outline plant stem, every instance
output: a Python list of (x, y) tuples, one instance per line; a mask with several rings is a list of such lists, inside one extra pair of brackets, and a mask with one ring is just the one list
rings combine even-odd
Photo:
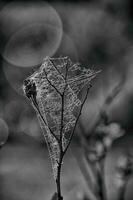
[(90, 84), (89, 87), (88, 86), (87, 91), (83, 101), (80, 107), (80, 110), (75, 123), (73, 130), (71, 134), (67, 145), (64, 151), (63, 152), (63, 156), (65, 154), (72, 140), (73, 136), (75, 132), (76, 127), (79, 119), (82, 112), (83, 107), (87, 99), (89, 91), (92, 86)]
[(63, 198), (61, 194), (61, 172), (62, 162), (63, 158), (62, 151), (60, 153), (60, 160), (58, 164), (57, 173), (56, 183), (57, 191), (57, 200), (63, 200)]
[(105, 177), (104, 170), (104, 164), (105, 166), (104, 160), (102, 160), (98, 162), (96, 168), (97, 166), (97, 174), (98, 188), (98, 193), (101, 200), (107, 200), (106, 194), (106, 190), (104, 180), (104, 175)]
[(100, 173), (99, 171), (97, 174), (98, 184), (99, 190), (98, 188), (98, 193), (101, 200), (104, 200), (103, 187), (103, 178), (101, 174)]
[(125, 196), (127, 184), (127, 181), (125, 181), (125, 184), (120, 188), (118, 200), (125, 200)]

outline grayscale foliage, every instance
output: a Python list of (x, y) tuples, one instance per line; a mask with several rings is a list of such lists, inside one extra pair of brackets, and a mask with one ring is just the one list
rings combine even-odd
[(77, 95), (86, 84), (90, 83), (91, 79), (92, 79), (96, 76), (96, 72), (92, 70), (88, 69), (81, 69), (80, 64), (73, 64), (71, 60), (67, 57), (54, 58), (46, 57), (43, 62), (40, 68), (24, 81), (24, 90), (28, 98), (30, 98), (32, 102), (35, 109), (36, 109), (39, 120), (48, 148), (52, 164), (53, 172), (56, 181), (57, 175), (57, 171), (60, 160), (60, 151), (65, 152), (68, 147), (72, 134), (72, 130), (74, 129), (77, 118), (74, 114), (74, 110), (76, 109), (80, 110), (82, 103), (79, 99)]

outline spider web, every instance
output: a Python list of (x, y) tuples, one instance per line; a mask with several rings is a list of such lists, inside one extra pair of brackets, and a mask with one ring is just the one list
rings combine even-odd
[(74, 109), (77, 108), (77, 109), (81, 106), (81, 102), (77, 96), (83, 87), (87, 84), (96, 76), (96, 72), (92, 70), (88, 69), (81, 69), (80, 64), (73, 64), (71, 60), (67, 57), (53, 58), (46, 57), (43, 62), (40, 68), (29, 77), (26, 79), (29, 84), (30, 82), (30, 90), (27, 85), (24, 86), (24, 90), (26, 94), (31, 92), (31, 85), (35, 87), (36, 91), (36, 95), (34, 97), (35, 102), (38, 107), (39, 111), (36, 109), (38, 118), (46, 141), (50, 156), (52, 164), (54, 178), (56, 179), (57, 175), (57, 171), (60, 155), (60, 149), (58, 141), (60, 139), (63, 151), (66, 148), (70, 138), (71, 132), (74, 127), (76, 120), (76, 118), (73, 113)]

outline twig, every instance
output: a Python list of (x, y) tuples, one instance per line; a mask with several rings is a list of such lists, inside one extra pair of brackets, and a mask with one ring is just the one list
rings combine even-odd
[(118, 200), (125, 200), (125, 195), (127, 186), (127, 182), (126, 181), (120, 189), (119, 192)]
[(60, 181), (61, 175), (61, 169), (63, 157), (62, 151), (60, 151), (60, 156), (58, 164), (57, 173), (56, 183), (57, 191), (57, 200), (63, 200), (63, 198), (61, 192), (61, 185)]
[(41, 113), (37, 103), (35, 99), (31, 96), (31, 99), (33, 104), (35, 108), (39, 114), (39, 115), (44, 123), (48, 128), (53, 136), (57, 141), (59, 144), (59, 139), (58, 138), (54, 133), (50, 127), (48, 125)]
[(47, 74), (44, 68), (44, 71), (46, 79), (50, 85), (54, 88), (59, 95), (62, 96), (62, 95), (58, 89), (53, 85), (49, 79), (48, 80)]
[(63, 154), (65, 154), (70, 144), (75, 131), (77, 124), (77, 123), (82, 112), (82, 109), (87, 99), (87, 98), (91, 85), (87, 88), (87, 91), (84, 99), (81, 105), (79, 113), (74, 126), (73, 130), (71, 134), (67, 145), (64, 151), (63, 150)]
[(101, 160), (96, 163), (97, 173), (98, 188), (98, 191), (97, 191), (101, 200), (107, 200), (106, 194), (106, 190), (104, 180), (104, 174), (105, 176), (104, 169), (104, 160)]
[(64, 116), (64, 93), (61, 98), (62, 99), (62, 103), (61, 116), (61, 123), (60, 132), (59, 147), (60, 150), (59, 155), (60, 153), (59, 158), (57, 170), (56, 186), (57, 188), (57, 196), (58, 200), (63, 200), (63, 198), (61, 194), (61, 185), (60, 181), (61, 183), (60, 177), (61, 179), (61, 169), (63, 157), (63, 153), (62, 138), (63, 124), (64, 118), (63, 120)]
[[(60, 156), (58, 165), (57, 176), (56, 182), (57, 188), (58, 200), (63, 200), (63, 197), (61, 195), (60, 178), (61, 171), (62, 161), (64, 156), (71, 142), (72, 138), (74, 134), (77, 123), (82, 111), (83, 106), (87, 98), (90, 87), (87, 89), (87, 91), (85, 97), (81, 105), (80, 109), (79, 114), (76, 120), (75, 125), (73, 129), (72, 134), (71, 134), (67, 145), (65, 149), (64, 151), (62, 147), (62, 142), (60, 145)], [(63, 114), (64, 109), (64, 105), (63, 101), (64, 103), (63, 99), (64, 99), (62, 96), (62, 112)], [(61, 130), (60, 135), (61, 133), (60, 138), (62, 138), (62, 136), (63, 124), (61, 124)], [(63, 119), (63, 115), (62, 114), (62, 119)]]
[(52, 60), (51, 58), (50, 61), (55, 69), (56, 69), (59, 74), (64, 78), (64, 76), (58, 69)]
[[(65, 87), (62, 95), (61, 96), (61, 104), (62, 102), (61, 106), (62, 104), (61, 115), (61, 120), (60, 135), (59, 145), (60, 151), (59, 160), (58, 164), (57, 175), (56, 181), (57, 191), (57, 196), (58, 200), (63, 200), (63, 198), (61, 194), (61, 185), (60, 181), (61, 182), (60, 178), (61, 174), (61, 170), (62, 162), (64, 156), (63, 152), (62, 139), (63, 130), (64, 124), (63, 125), (64, 119), (64, 102), (65, 90), (67, 86), (67, 84), (65, 84)], [(66, 67), (65, 81), (66, 83), (67, 74), (68, 70), (67, 68), (67, 64)]]

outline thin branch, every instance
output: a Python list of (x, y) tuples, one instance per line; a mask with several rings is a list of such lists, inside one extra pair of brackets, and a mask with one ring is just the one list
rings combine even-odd
[(101, 200), (107, 200), (107, 197), (105, 184), (104, 180), (105, 174), (104, 168), (105, 166), (104, 159), (101, 160), (96, 163), (97, 171), (97, 175), (98, 187), (98, 191), (97, 191)]
[(63, 93), (61, 96), (61, 106), (62, 104), (61, 113), (61, 119), (60, 132), (59, 147), (60, 148), (59, 159), (57, 171), (56, 185), (57, 187), (57, 196), (58, 200), (63, 200), (63, 198), (61, 194), (61, 182), (60, 177), (61, 179), (61, 173), (62, 161), (64, 156), (63, 151), (62, 141), (64, 122), (64, 102), (65, 92), (67, 85), (66, 81), (67, 75), (67, 64), (66, 66), (66, 73), (64, 78), (65, 80), (65, 85)]
[(58, 69), (52, 60), (50, 58), (50, 61), (55, 69), (56, 69), (59, 74), (64, 78), (64, 76)]
[[(82, 111), (83, 106), (87, 98), (90, 87), (88, 87), (85, 97), (81, 105), (78, 117), (77, 117), (74, 128), (71, 135), (69, 139), (69, 141), (64, 151), (62, 149), (62, 141), (60, 146), (60, 142), (59, 141), (60, 149), (60, 156), (58, 166), (57, 173), (57, 177), (56, 182), (57, 188), (58, 200), (63, 200), (63, 197), (61, 195), (60, 178), (61, 172), (62, 161), (65, 154), (71, 142), (72, 138), (74, 134), (77, 123)], [(62, 107), (62, 113), (64, 112), (64, 96), (62, 96), (62, 104), (63, 102)], [(60, 135), (61, 133), (60, 137), (62, 140), (62, 136), (63, 124), (61, 126), (61, 131)], [(63, 115), (62, 114), (62, 119), (63, 119)]]
[(81, 105), (79, 113), (74, 126), (73, 130), (71, 134), (67, 145), (64, 151), (63, 150), (63, 154), (65, 154), (72, 140), (72, 138), (74, 134), (77, 124), (77, 123), (82, 112), (82, 109), (87, 99), (88, 94), (91, 86), (90, 84), (90, 87), (88, 87), (85, 97)]
[(38, 105), (35, 99), (31, 96), (31, 99), (35, 108), (39, 114), (41, 118), (44, 123), (48, 128), (53, 136), (57, 141), (59, 144), (59, 139), (58, 138), (51, 129), (48, 125), (41, 113), (39, 109)]
[(44, 74), (45, 72), (46, 79), (50, 85), (54, 88), (59, 95), (62, 96), (62, 95), (58, 89), (54, 86), (48, 78), (46, 72), (44, 68)]
[(60, 140), (62, 146), (62, 134), (63, 128), (64, 124), (63, 126), (64, 116), (64, 102), (65, 92), (67, 85), (66, 81), (67, 77), (68, 69), (67, 65), (68, 67), (68, 63), (67, 61), (66, 67), (66, 71), (64, 79), (65, 79), (65, 85), (63, 93), (61, 97), (62, 101), (62, 105), (61, 116), (61, 125), (60, 136)]
[(63, 147), (62, 146), (62, 133), (64, 125), (63, 121), (64, 123), (64, 92), (61, 98), (62, 105), (61, 114), (61, 121), (60, 134), (60, 149), (62, 152)]
[(123, 186), (121, 187), (119, 191), (118, 200), (125, 200), (125, 195), (127, 187), (127, 183), (129, 182), (125, 182)]
[(114, 87), (110, 93), (106, 98), (104, 104), (106, 105), (110, 105), (113, 101), (114, 99), (119, 93), (122, 89), (125, 82), (125, 73), (121, 78), (120, 82)]
[[(50, 61), (54, 67), (58, 72), (65, 80), (65, 83), (67, 80), (67, 76), (69, 68), (68, 67), (68, 59), (67, 57), (67, 62), (65, 67), (66, 67), (65, 77), (63, 74), (63, 73), (60, 72), (52, 60), (50, 58)], [(65, 89), (66, 87), (69, 83), (67, 83), (66, 82)]]
[(63, 200), (63, 198), (61, 192), (61, 180), (60, 182), (61, 176), (61, 169), (63, 157), (62, 150), (60, 153), (59, 163), (58, 161), (57, 175), (56, 181), (57, 191), (57, 197), (58, 199), (56, 200)]
[(66, 70), (64, 78), (66, 82), (67, 79), (68, 71), (68, 59), (66, 65)]

